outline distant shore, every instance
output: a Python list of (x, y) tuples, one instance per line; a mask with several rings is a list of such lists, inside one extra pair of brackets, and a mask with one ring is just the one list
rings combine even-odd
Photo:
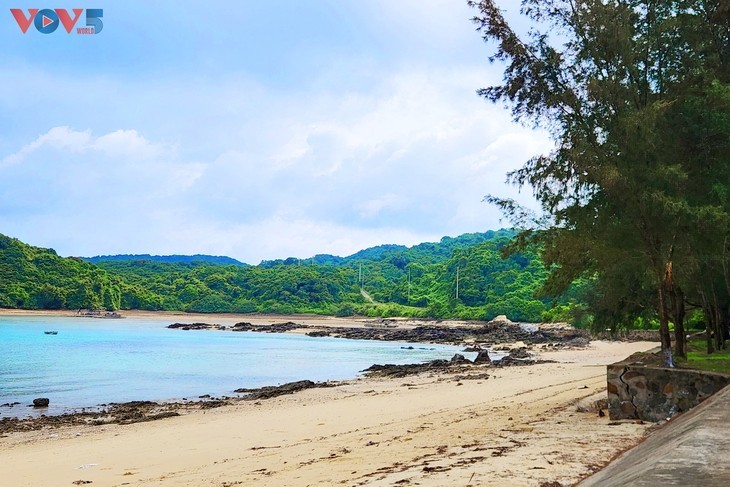
[[(435, 323), (456, 324), (475, 323), (469, 321), (408, 318), (384, 318), (356, 316), (348, 317), (340, 317), (312, 314), (275, 314), (253, 313), (191, 313), (180, 311), (118, 310), (117, 312), (125, 318), (165, 320), (171, 323), (180, 321), (218, 323), (231, 325), (243, 321), (259, 324), (268, 324), (287, 321), (295, 321), (318, 326), (365, 326), (370, 323), (381, 321), (401, 323), (405, 326), (415, 326), (419, 324), (431, 324)], [(0, 308), (0, 316), (46, 316), (73, 317), (77, 316), (77, 310), (32, 310)]]
[[(482, 326), (486, 322), (454, 319), (395, 318), (385, 318), (356, 316), (344, 317), (310, 314), (216, 313), (189, 313), (181, 311), (155, 311), (133, 310), (120, 310), (116, 312), (124, 318), (139, 319), (149, 319), (172, 323), (180, 322), (191, 323), (198, 322), (220, 324), (230, 326), (240, 322), (248, 322), (258, 326), (286, 322), (296, 322), (315, 328), (334, 328), (339, 327), (348, 328), (359, 328), (385, 326), (395, 328), (414, 328), (418, 326), (441, 326), (445, 327), (474, 326)], [(0, 308), (0, 316), (45, 316), (74, 317), (78, 316), (76, 310), (25, 310)], [(544, 324), (545, 329), (562, 329), (565, 325)], [(305, 333), (301, 330), (293, 330), (292, 333)]]
[[(0, 465), (11, 485), (68, 485), (78, 480), (92, 481), (94, 485), (266, 485), (295, 486), (316, 484), (333, 485), (538, 485), (547, 481), (569, 485), (607, 463), (614, 455), (640, 441), (649, 425), (630, 422), (614, 423), (596, 413), (577, 413), (575, 401), (606, 389), (605, 365), (639, 351), (655, 347), (655, 342), (593, 342), (583, 349), (534, 350), (538, 358), (557, 361), (521, 367), (472, 366), (446, 371), (435, 370), (401, 378), (368, 377), (340, 383), (337, 387), (311, 388), (293, 394), (228, 404), (212, 408), (190, 407), (159, 421), (130, 424), (46, 426), (37, 431), (6, 433), (0, 441)], [(318, 316), (226, 315), (144, 312), (122, 312), (123, 316), (173, 322), (213, 322), (230, 325), (243, 321), (260, 325), (289, 321), (320, 326), (371, 326), (373, 319), (331, 318)], [(73, 311), (47, 312), (0, 310), (0, 315), (38, 315), (73, 316)], [(396, 326), (416, 326), (409, 320)]]

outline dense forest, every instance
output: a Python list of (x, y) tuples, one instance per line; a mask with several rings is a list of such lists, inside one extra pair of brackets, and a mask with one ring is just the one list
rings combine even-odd
[(142, 254), (119, 254), (117, 255), (106, 255), (91, 257), (82, 257), (83, 260), (93, 263), (105, 261), (118, 261), (141, 260), (158, 262), (179, 263), (184, 263), (203, 262), (211, 264), (246, 265), (241, 262), (232, 258), (224, 256), (214, 256), (197, 254), (193, 255), (166, 255), (162, 256), (158, 255)]
[(209, 312), (315, 313), (340, 315), (399, 316), (487, 319), (503, 313), (515, 320), (538, 321), (554, 315), (566, 302), (554, 307), (552, 301), (536, 296), (548, 273), (534, 250), (525, 250), (503, 257), (503, 250), (515, 233), (509, 229), (442, 238), (440, 242), (412, 246), (384, 245), (363, 250), (347, 257), (320, 255), (307, 259), (292, 258), (262, 262), (255, 266), (207, 256), (184, 257), (117, 256), (84, 260), (76, 257), (62, 258), (50, 249), (37, 248), (5, 236), (0, 236), (0, 306), (9, 308), (48, 309), (102, 308), (107, 309), (181, 310), (204, 313)]
[[(685, 322), (692, 313), (700, 313), (706, 326), (707, 351), (725, 348), (730, 332), (730, 4), (725, 0), (632, 0), (614, 1), (524, 0), (519, 10), (520, 20), (505, 18), (499, 0), (468, 0), (475, 11), (474, 22), (492, 52), (490, 58), (504, 68), (502, 83), (480, 89), (478, 93), (491, 102), (508, 105), (515, 120), (550, 131), (555, 148), (547, 154), (538, 154), (508, 176), (510, 182), (531, 189), (543, 212), (535, 218), (513, 201), (493, 195), (487, 198), (524, 229), (517, 240), (539, 246), (550, 273), (544, 290), (558, 295), (581, 279), (592, 282), (588, 302), (597, 326), (651, 319), (658, 322), (665, 365), (673, 366), (673, 355), (686, 358)], [(520, 27), (513, 31), (510, 22)]]

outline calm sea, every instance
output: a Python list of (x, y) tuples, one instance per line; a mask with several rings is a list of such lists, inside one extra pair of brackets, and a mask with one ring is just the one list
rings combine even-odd
[[(449, 358), (461, 349), (451, 346), (308, 337), (304, 335), (234, 332), (169, 330), (167, 320), (133, 319), (110, 320), (68, 317), (0, 317), (0, 404), (19, 402), (15, 407), (0, 406), (0, 417), (39, 415), (39, 411), (27, 406), (36, 397), (48, 397), (52, 406), (44, 414), (56, 414), (111, 402), (138, 400), (162, 400), (191, 399), (203, 394), (236, 396), (232, 391), (241, 387), (251, 388), (306, 379), (318, 381), (355, 378), (361, 370), (375, 363), (415, 363), (440, 358)], [(43, 334), (47, 330), (57, 330), (57, 335)]]

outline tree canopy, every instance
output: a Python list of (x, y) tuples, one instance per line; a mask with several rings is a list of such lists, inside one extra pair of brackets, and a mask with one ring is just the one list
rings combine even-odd
[[(675, 327), (676, 354), (685, 354), (683, 323), (687, 304), (701, 307), (715, 344), (722, 347), (728, 331), (730, 288), (728, 276), (728, 240), (730, 228), (730, 5), (721, 0), (523, 0), (521, 13), (531, 26), (527, 34), (520, 36), (510, 26), (494, 0), (468, 2), (479, 11), (473, 19), (485, 41), (497, 44), (491, 60), (505, 64), (503, 83), (478, 91), (486, 100), (508, 103), (516, 120), (548, 128), (556, 144), (552, 153), (538, 155), (507, 177), (513, 184), (531, 186), (546, 215), (523, 232), (521, 241), (538, 240), (544, 248), (543, 258), (550, 272), (544, 289), (557, 294), (581, 276), (595, 281), (592, 303), (597, 319), (609, 322), (651, 315), (658, 317), (666, 365), (673, 364), (669, 326), (670, 319)], [(488, 197), (518, 222), (525, 223), (525, 214), (510, 200)]]

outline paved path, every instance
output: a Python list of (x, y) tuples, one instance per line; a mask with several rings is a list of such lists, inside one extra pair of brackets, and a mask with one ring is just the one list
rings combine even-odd
[(634, 487), (679, 486), (726, 487), (730, 486), (730, 386), (728, 386), (691, 411), (672, 420), (650, 436), (647, 440), (625, 453), (604, 469), (580, 483), (578, 487), (607, 487), (630, 486)]
[(360, 290), (361, 295), (368, 301), (373, 304), (378, 304), (362, 287)]

